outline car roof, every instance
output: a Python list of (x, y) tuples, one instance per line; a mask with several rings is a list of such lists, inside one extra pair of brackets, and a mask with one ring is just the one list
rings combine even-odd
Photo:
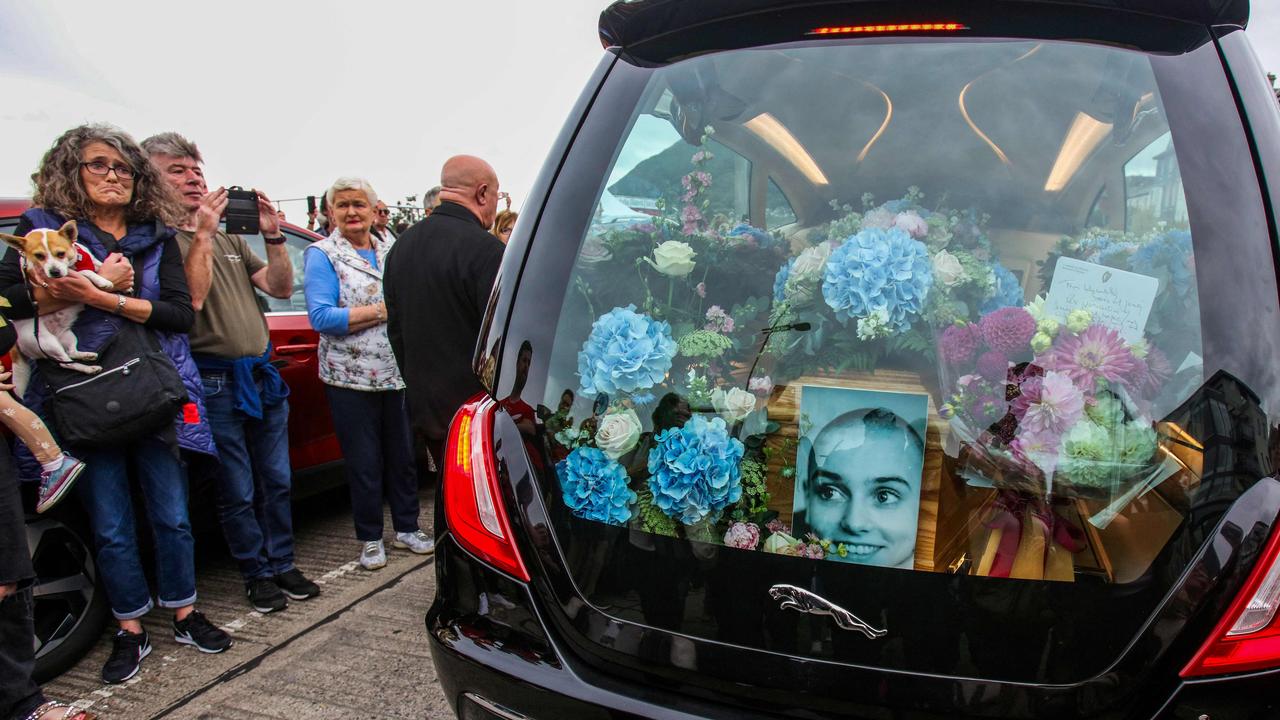
[[(604, 47), (628, 48), (671, 32), (719, 21), (792, 9), (810, 9), (828, 4), (835, 10), (848, 7), (851, 2), (830, 0), (702, 0), (695, 2), (684, 0), (616, 0), (600, 14), (599, 35)], [(1070, 6), (1134, 12), (1171, 19), (1209, 25), (1246, 25), (1249, 17), (1249, 0), (1018, 0), (1028, 5), (1053, 6)], [(853, 0), (870, 4), (873, 0)]]

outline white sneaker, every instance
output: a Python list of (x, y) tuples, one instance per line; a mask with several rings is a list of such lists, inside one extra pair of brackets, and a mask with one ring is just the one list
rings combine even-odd
[(382, 540), (364, 542), (362, 553), (359, 559), (360, 565), (365, 569), (370, 571), (382, 568), (386, 565), (386, 554), (383, 542)]
[(393, 542), (393, 547), (407, 549), (416, 554), (430, 554), (434, 552), (434, 540), (420, 530), (410, 533), (397, 533)]

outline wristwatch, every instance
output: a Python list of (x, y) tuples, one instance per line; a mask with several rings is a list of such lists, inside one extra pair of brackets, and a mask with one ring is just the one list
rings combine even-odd
[(116, 306), (114, 310), (114, 314), (118, 315), (122, 314), (125, 308), (127, 297), (123, 294), (117, 294), (118, 299)]
[(282, 234), (274, 238), (264, 236), (264, 242), (269, 245), (279, 245), (284, 244), (286, 240), (285, 236)]

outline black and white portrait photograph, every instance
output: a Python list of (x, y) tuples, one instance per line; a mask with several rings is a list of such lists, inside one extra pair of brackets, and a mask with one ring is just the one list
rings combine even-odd
[(797, 450), (796, 483), (793, 505), (795, 531), (799, 538), (811, 533), (832, 543), (826, 557), (835, 561), (909, 569), (913, 569), (922, 483), (928, 400), (927, 395), (814, 386), (803, 386), (800, 399), (800, 439)]

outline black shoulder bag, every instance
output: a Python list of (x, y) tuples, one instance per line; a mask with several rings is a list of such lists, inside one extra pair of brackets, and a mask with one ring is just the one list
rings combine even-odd
[[(51, 416), (60, 442), (73, 447), (107, 447), (130, 443), (166, 429), (189, 399), (186, 387), (173, 363), (152, 332), (140, 324), (123, 318), (118, 331), (99, 348), (96, 364), (103, 368), (101, 372), (91, 375), (68, 369), (51, 360), (41, 359), (36, 362), (49, 391), (45, 406)], [(107, 248), (118, 247), (111, 238)]]

